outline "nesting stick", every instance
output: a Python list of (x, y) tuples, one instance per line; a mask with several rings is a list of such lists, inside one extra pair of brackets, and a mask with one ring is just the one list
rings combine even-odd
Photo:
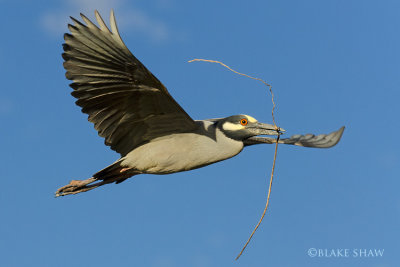
[(263, 80), (259, 78), (253, 77), (249, 75), (242, 73), (239, 72), (231, 68), (225, 64), (219, 61), (214, 60), (202, 59), (193, 59), (188, 61), (189, 63), (199, 61), (206, 62), (217, 63), (223, 66), (233, 72), (239, 75), (243, 76), (256, 80), (260, 81), (266, 85), (268, 87), (271, 94), (272, 104), (273, 102), (272, 114), (272, 118), (274, 126), (277, 128), (275, 121), (274, 112), (276, 106), (274, 100), (274, 95), (272, 90), (272, 86)]
[[(265, 215), (268, 208), (271, 191), (274, 173), (277, 154), (278, 144), (280, 136), (279, 134), (276, 139), (276, 143), (275, 148), (274, 157), (270, 179), (269, 187), (268, 191), (266, 204), (264, 210), (260, 219), (251, 234), (247, 241), (238, 255), (234, 260), (238, 260), (244, 251), (251, 240), (256, 231), (260, 225)], [(253, 77), (243, 73), (241, 73), (231, 68), (225, 64), (219, 61), (214, 60), (200, 59), (195, 59), (188, 61), (189, 63), (197, 61), (209, 62), (213, 63), (217, 63), (225, 67), (231, 71), (237, 74), (256, 80), (258, 80), (262, 82), (268, 87), (271, 94), (272, 103), (273, 103), (272, 113), (272, 117), (273, 123), (276, 129), (280, 129), (278, 128), (275, 122), (274, 111), (276, 106), (274, 100), (274, 95), (272, 90), (272, 86), (263, 80), (259, 78)]]

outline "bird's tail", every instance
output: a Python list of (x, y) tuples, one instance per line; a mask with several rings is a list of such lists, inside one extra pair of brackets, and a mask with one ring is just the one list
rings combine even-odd
[(92, 177), (85, 180), (71, 180), (69, 184), (58, 189), (55, 193), (55, 197), (63, 196), (68, 195), (80, 193), (92, 190), (103, 185), (115, 182), (117, 184), (122, 182), (134, 175), (138, 174), (138, 172), (129, 168), (125, 168), (120, 165), (120, 161), (116, 161), (116, 162), (103, 169), (96, 173)]

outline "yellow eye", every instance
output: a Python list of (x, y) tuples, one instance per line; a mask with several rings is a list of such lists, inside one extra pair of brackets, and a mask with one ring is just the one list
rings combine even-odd
[(241, 119), (240, 122), (241, 125), (246, 126), (248, 123), (247, 119)]

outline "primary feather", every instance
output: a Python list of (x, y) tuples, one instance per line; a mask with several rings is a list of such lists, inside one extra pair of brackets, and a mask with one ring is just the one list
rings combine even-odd
[(86, 25), (73, 18), (74, 25), (68, 25), (71, 34), (64, 34), (65, 43), (63, 56), (67, 79), (74, 81), (70, 86), (75, 90), (71, 94), (77, 98), (76, 104), (82, 107), (82, 112), (89, 114), (88, 120), (93, 123), (100, 136), (105, 137), (105, 144), (124, 156), (135, 148), (146, 143), (155, 138), (175, 133), (192, 132), (196, 127), (195, 122), (190, 117), (176, 102), (170, 95), (165, 87), (127, 48), (119, 35), (113, 11), (110, 18), (111, 32), (105, 24), (98, 12), (96, 11), (96, 18), (100, 28), (83, 15), (81, 16)]

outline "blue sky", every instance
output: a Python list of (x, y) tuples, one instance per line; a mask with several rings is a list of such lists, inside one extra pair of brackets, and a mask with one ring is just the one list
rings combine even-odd
[[(400, 1), (247, 1), (130, 1), (118, 0), (16, 1), (0, 0), (2, 14), (0, 52), (1, 91), (0, 95), (1, 147), (1, 194), (0, 246), (2, 266), (202, 266), (363, 266), (386, 267), (399, 265), (400, 209), (399, 185), (400, 161), (399, 133)], [(116, 160), (119, 156), (109, 149), (74, 103), (62, 65), (62, 34), (66, 32), (70, 14), (77, 18), (82, 11), (91, 18), (96, 7), (107, 22), (110, 8), (114, 8), (122, 37), (130, 50), (166, 85), (172, 95), (193, 118), (201, 119), (245, 113), (265, 122), (271, 122), (271, 100), (262, 84), (236, 75), (217, 65), (186, 62), (194, 57), (219, 60), (242, 72), (267, 80), (273, 87), (277, 102), (276, 123), (287, 130), (287, 134), (327, 133), (346, 125), (342, 141), (335, 147), (327, 150), (280, 146), (269, 210), (260, 228), (240, 260), (234, 260), (260, 216), (265, 204), (274, 146), (262, 145), (248, 148), (235, 158), (193, 171), (164, 176), (142, 175), (118, 185), (111, 185), (79, 195), (55, 199), (52, 192), (72, 179), (84, 179)], [(310, 249), (384, 249), (383, 258), (352, 257), (344, 258), (311, 257), (306, 253)]]

